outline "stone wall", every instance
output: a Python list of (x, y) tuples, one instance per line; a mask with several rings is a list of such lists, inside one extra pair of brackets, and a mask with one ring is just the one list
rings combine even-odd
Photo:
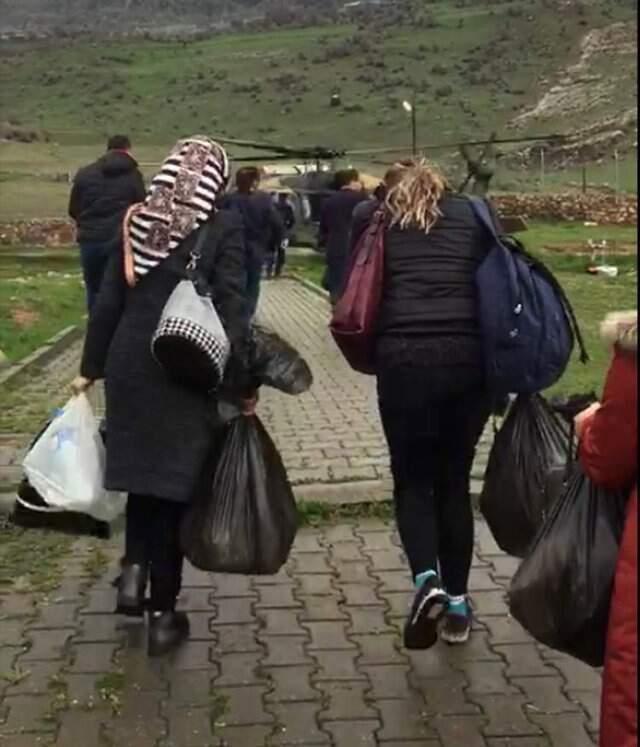
[(519, 215), (525, 218), (534, 219), (574, 221), (591, 221), (604, 225), (637, 225), (637, 196), (612, 194), (604, 192), (581, 194), (574, 191), (564, 193), (516, 194), (504, 194), (493, 196), (500, 213), (504, 215)]
[(66, 246), (75, 243), (75, 228), (72, 222), (63, 219), (20, 221), (0, 224), (0, 245), (17, 245), (21, 244), (52, 247)]
[[(637, 201), (635, 196), (622, 195), (617, 197), (613, 194), (605, 192), (583, 194), (576, 192), (564, 193), (516, 194), (503, 194), (495, 195), (494, 200), (501, 215), (515, 215), (530, 219), (577, 221), (591, 221), (606, 225), (637, 225)], [(70, 221), (62, 219), (23, 221), (0, 224), (0, 245), (16, 245), (25, 244), (55, 247), (73, 244), (75, 240), (75, 229)]]

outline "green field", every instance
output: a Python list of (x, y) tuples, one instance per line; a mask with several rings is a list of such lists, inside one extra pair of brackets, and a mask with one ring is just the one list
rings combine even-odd
[[(67, 40), (63, 43), (0, 43), (0, 120), (46, 133), (50, 141), (31, 143), (0, 142), (0, 220), (64, 215), (68, 188), (65, 177), (98, 155), (108, 134), (124, 130), (132, 135), (137, 156), (144, 163), (158, 163), (178, 136), (200, 131), (215, 135), (264, 139), (286, 144), (321, 145), (361, 149), (385, 146), (410, 146), (410, 122), (400, 103), (415, 91), (419, 142), (445, 144), (461, 137), (484, 138), (494, 129), (504, 134), (509, 123), (522, 110), (533, 105), (568, 65), (579, 58), (581, 41), (587, 31), (621, 21), (635, 23), (635, 7), (624, 0), (567, 5), (560, 16), (541, 0), (465, 4), (451, 0), (438, 0), (427, 5), (431, 20), (429, 27), (371, 27), (339, 26), (224, 35), (191, 42)], [(607, 57), (606, 73), (614, 83), (607, 100), (593, 99), (562, 118), (528, 124), (519, 133), (568, 131), (635, 106), (635, 69), (621, 63), (615, 70), (615, 52)], [(524, 172), (503, 161), (495, 180), (495, 188), (536, 190), (542, 185), (536, 167)], [(636, 190), (635, 151), (622, 149), (618, 180), (621, 189)], [(611, 155), (587, 165), (590, 183), (616, 182)], [(579, 168), (547, 172), (543, 186), (554, 190), (580, 181)], [(429, 152), (456, 181), (463, 165), (451, 150)], [(347, 160), (367, 169), (382, 172), (389, 155), (377, 159), (365, 154)], [(332, 109), (328, 103), (333, 89), (340, 90), (343, 106)], [(233, 155), (248, 154), (234, 146)]]

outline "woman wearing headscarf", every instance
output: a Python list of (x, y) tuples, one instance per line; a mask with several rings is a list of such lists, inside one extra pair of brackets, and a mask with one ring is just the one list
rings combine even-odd
[(105, 379), (107, 432), (105, 488), (128, 493), (125, 558), (119, 584), (117, 612), (133, 616), (142, 615), (146, 588), (150, 583), (149, 655), (160, 655), (175, 647), (188, 636), (189, 624), (185, 614), (175, 610), (181, 584), (183, 557), (178, 537), (181, 519), (195, 489), (215, 434), (215, 400), (204, 392), (173, 382), (152, 355), (151, 343), (165, 304), (184, 274), (201, 231), (206, 230), (198, 264), (199, 275), (205, 279), (233, 350), (224, 381), (251, 410), (254, 394), (244, 363), (249, 337), (246, 304), (246, 265), (242, 223), (239, 217), (214, 205), (226, 186), (229, 173), (228, 157), (222, 147), (202, 135), (179, 141), (153, 180), (144, 203), (132, 207), (124, 221), (122, 251), (115, 253), (109, 266), (87, 331), (80, 374), (73, 387), (76, 394), (88, 388), (94, 380)]
[(630, 493), (626, 522), (620, 549), (610, 613), (603, 683), (600, 734), (600, 747), (637, 747), (638, 633), (638, 510), (637, 497), (638, 443), (637, 408), (638, 400), (637, 345), (637, 311), (610, 314), (602, 325), (602, 337), (613, 349), (613, 356), (605, 384), (602, 402), (591, 406), (576, 417), (576, 431), (580, 439), (579, 460), (591, 479), (597, 484), (610, 489), (628, 489)]
[(443, 176), (423, 160), (403, 165), (399, 181), (391, 187), (385, 199), (388, 226), (385, 238), (385, 263), (381, 305), (378, 316), (376, 359), (379, 405), (390, 453), (398, 527), (416, 587), (415, 598), (405, 626), (404, 643), (408, 649), (427, 649), (436, 643), (441, 620), (441, 638), (450, 643), (465, 643), (471, 631), (471, 610), (468, 598), (468, 583), (474, 539), (474, 523), (470, 495), (470, 474), (477, 444), (492, 410), (492, 401), (485, 387), (484, 362), (474, 277), (489, 248), (486, 235), (476, 219), (468, 199), (449, 190)]

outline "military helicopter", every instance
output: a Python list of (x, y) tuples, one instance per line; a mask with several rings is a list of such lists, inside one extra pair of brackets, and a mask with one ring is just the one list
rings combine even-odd
[[(467, 165), (467, 176), (458, 191), (486, 195), (495, 170), (496, 146), (535, 142), (555, 143), (567, 139), (566, 135), (558, 134), (500, 138), (495, 132), (485, 139), (432, 144), (415, 144), (411, 147), (399, 146), (363, 149), (343, 149), (326, 146), (290, 146), (270, 142), (238, 139), (213, 135), (214, 139), (224, 145), (257, 151), (260, 155), (253, 153), (230, 154), (233, 161), (241, 164), (252, 163), (268, 165), (271, 172), (263, 183), (263, 189), (273, 192), (285, 191), (307, 204), (307, 210), (296, 205), (299, 216), (313, 223), (318, 221), (322, 202), (333, 192), (336, 173), (336, 162), (347, 160), (353, 162), (362, 161), (379, 165), (390, 165), (412, 151), (414, 155), (438, 151), (444, 152), (458, 150)], [(510, 233), (526, 230), (526, 224), (521, 217), (500, 215), (504, 229)], [(362, 175), (366, 188), (372, 191), (380, 182), (379, 178), (366, 174)], [(482, 148), (478, 156), (472, 155), (470, 148)], [(280, 171), (277, 164), (296, 164)]]

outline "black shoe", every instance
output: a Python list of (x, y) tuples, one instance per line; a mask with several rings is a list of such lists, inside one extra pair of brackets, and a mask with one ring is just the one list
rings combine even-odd
[(409, 617), (405, 625), (404, 634), (404, 646), (410, 650), (424, 650), (430, 648), (438, 641), (438, 625), (440, 620), (446, 612), (448, 600), (447, 595), (441, 586), (441, 582), (437, 576), (432, 576), (424, 582), (416, 594)]
[(148, 656), (155, 657), (165, 655), (179, 646), (188, 638), (190, 631), (188, 616), (182, 612), (150, 612), (148, 643)]
[(119, 578), (116, 613), (131, 617), (143, 617), (145, 606), (145, 601), (144, 597), (147, 584), (148, 575), (148, 571), (146, 567), (138, 564), (123, 565), (121, 574)]

